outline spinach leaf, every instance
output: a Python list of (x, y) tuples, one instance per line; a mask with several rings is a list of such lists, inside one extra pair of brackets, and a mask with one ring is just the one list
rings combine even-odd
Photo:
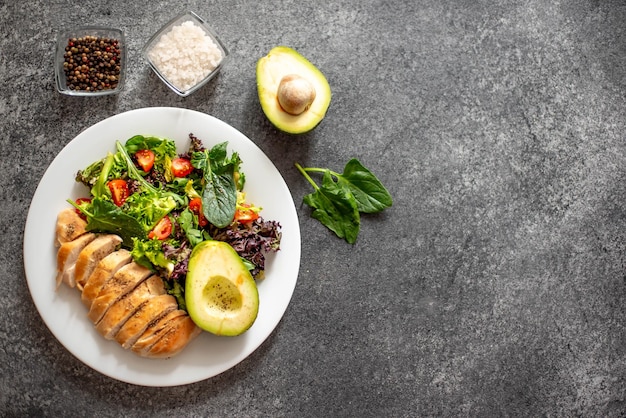
[(210, 223), (219, 228), (227, 227), (233, 220), (236, 208), (236, 189), (232, 171), (217, 175), (212, 170), (204, 175), (205, 182), (204, 189), (202, 194), (203, 210), (204, 215)]
[(163, 143), (163, 139), (156, 137), (151, 136), (135, 135), (127, 140), (125, 144), (126, 149), (130, 154), (134, 154), (138, 151), (142, 149), (152, 149), (159, 147)]
[[(301, 173), (316, 190), (312, 193), (303, 197), (303, 202), (314, 209), (311, 215), (341, 238), (352, 244), (356, 242), (360, 227), (360, 213), (374, 213), (379, 212), (392, 205), (391, 195), (376, 176), (356, 159), (351, 159), (346, 165), (342, 174), (325, 168), (311, 167), (304, 168), (297, 163), (295, 165)], [(309, 172), (323, 173), (322, 186), (318, 186), (309, 175)]]
[(330, 173), (326, 172), (323, 177), (322, 186), (318, 188), (312, 193), (304, 197), (304, 203), (315, 209), (311, 215), (335, 233), (338, 237), (344, 238), (348, 243), (355, 244), (360, 228), (360, 217), (356, 202), (353, 196), (348, 188), (335, 182), (332, 178)]
[(392, 205), (392, 200), (391, 196), (387, 190), (376, 176), (356, 159), (351, 159), (346, 165), (342, 174), (339, 178), (339, 182), (343, 182), (347, 185), (357, 201), (358, 210), (363, 213), (374, 213), (379, 212)]
[(227, 141), (216, 145), (211, 149), (193, 153), (191, 160), (192, 164), (195, 168), (203, 170), (203, 178), (204, 186), (201, 194), (203, 213), (209, 222), (219, 228), (227, 227), (233, 220), (236, 208), (237, 198), (237, 186), (234, 177), (235, 170), (237, 170), (241, 162), (238, 154), (234, 153), (228, 159), (227, 150)]
[(227, 164), (227, 142), (222, 142), (212, 147), (209, 151), (209, 161), (214, 171), (219, 172), (219, 168)]
[(209, 151), (209, 158), (212, 170), (218, 174), (222, 174), (223, 172), (232, 171), (237, 190), (243, 190), (245, 182), (245, 175), (239, 170), (242, 162), (238, 153), (234, 151), (228, 159), (227, 146), (228, 142), (223, 142), (216, 145)]

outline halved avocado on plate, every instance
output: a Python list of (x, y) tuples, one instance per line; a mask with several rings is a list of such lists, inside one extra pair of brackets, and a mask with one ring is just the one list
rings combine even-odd
[(200, 328), (216, 335), (233, 336), (239, 335), (249, 329), (255, 321), (258, 314), (259, 304), (258, 291), (256, 283), (236, 251), (226, 242), (208, 240), (195, 246), (189, 260), (185, 288), (185, 300), (190, 317)]

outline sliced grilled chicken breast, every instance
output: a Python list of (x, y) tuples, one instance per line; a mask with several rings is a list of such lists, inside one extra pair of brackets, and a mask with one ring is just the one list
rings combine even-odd
[(154, 296), (165, 294), (166, 291), (162, 280), (158, 275), (153, 275), (133, 289), (112, 305), (110, 307), (96, 326), (98, 332), (107, 339), (112, 339), (124, 324), (141, 306), (149, 301)]
[(191, 342), (201, 331), (195, 324), (187, 314), (170, 321), (167, 332), (164, 333), (158, 341), (146, 350), (138, 353), (141, 357), (156, 358), (169, 358), (177, 354)]
[(149, 299), (146, 304), (143, 305), (124, 323), (115, 336), (115, 340), (126, 349), (130, 349), (149, 327), (154, 327), (164, 316), (168, 315), (172, 318), (177, 316), (186, 315), (186, 312), (178, 309), (178, 305), (175, 298), (171, 295), (167, 294), (163, 294)]
[(95, 233), (86, 233), (73, 240), (61, 244), (57, 253), (57, 274), (56, 278), (57, 288), (62, 281), (71, 287), (75, 287), (75, 264), (79, 254), (86, 246), (96, 238)]
[(167, 293), (163, 279), (132, 260), (131, 253), (125, 249), (119, 249), (122, 239), (114, 234), (86, 232), (86, 223), (72, 207), (60, 212), (57, 217), (55, 245), (59, 247), (57, 254), (57, 288), (61, 282), (81, 290), (81, 302), (88, 308), (88, 316), (100, 334), (107, 339), (115, 339), (124, 349), (130, 349), (140, 356), (151, 358), (168, 358), (177, 354), (201, 332), (184, 310), (179, 309), (176, 298)]
[(76, 287), (82, 291), (86, 282), (95, 268), (102, 259), (114, 251), (117, 247), (122, 242), (122, 238), (114, 234), (103, 234), (98, 236), (91, 242), (79, 253), (75, 266), (75, 277)]
[(147, 268), (140, 265), (134, 262), (132, 262), (123, 266), (114, 274), (112, 278), (105, 283), (100, 292), (92, 304), (88, 314), (89, 319), (91, 319), (94, 324), (98, 324), (101, 319), (111, 305), (120, 299), (130, 291), (136, 287), (151, 275), (151, 271)]
[(171, 312), (149, 326), (137, 340), (130, 349), (136, 353), (139, 354), (148, 350), (164, 335), (168, 332), (171, 326), (176, 319), (176, 318), (187, 315), (186, 311), (178, 310)]
[(59, 246), (67, 242), (74, 240), (87, 231), (85, 230), (87, 222), (80, 217), (74, 208), (67, 208), (58, 213), (57, 217), (56, 232), (56, 245)]
[(132, 259), (130, 252), (124, 249), (120, 249), (103, 258), (98, 264), (84, 285), (81, 297), (82, 302), (87, 308), (91, 308), (92, 303), (96, 298), (105, 283), (112, 278), (115, 273), (123, 266), (130, 263)]

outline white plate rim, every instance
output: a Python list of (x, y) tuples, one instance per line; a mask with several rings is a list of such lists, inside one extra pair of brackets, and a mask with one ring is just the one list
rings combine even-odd
[[(24, 265), (29, 292), (43, 321), (60, 343), (73, 355), (89, 367), (111, 378), (135, 385), (164, 387), (189, 384), (208, 379), (233, 367), (245, 359), (267, 339), (283, 317), (295, 289), (299, 270), (301, 251), (300, 232), (296, 209), (289, 189), (278, 169), (255, 143), (230, 125), (210, 115), (189, 109), (170, 107), (150, 107), (127, 111), (107, 118), (82, 131), (59, 152), (45, 172), (32, 198), (25, 227), (23, 247)], [(86, 188), (72, 180), (77, 170), (115, 150), (114, 140), (124, 141), (136, 134), (151, 135), (175, 139), (179, 153), (188, 146), (190, 132), (199, 138), (208, 147), (227, 140), (229, 151), (237, 151), (243, 160), (242, 169), (246, 176), (246, 191), (248, 200), (262, 207), (264, 219), (279, 221), (282, 229), (281, 251), (268, 257), (265, 279), (259, 282), (260, 309), (256, 322), (246, 333), (237, 337), (217, 337), (204, 332), (178, 355), (168, 360), (145, 359), (100, 336), (86, 316), (86, 308), (81, 304), (79, 291), (63, 285), (55, 292), (56, 250), (53, 244), (57, 212), (68, 205), (65, 199), (86, 196)]]

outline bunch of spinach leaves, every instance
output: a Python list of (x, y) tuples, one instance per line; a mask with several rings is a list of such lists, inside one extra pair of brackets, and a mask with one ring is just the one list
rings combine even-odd
[[(360, 214), (379, 212), (392, 205), (392, 198), (390, 194), (377, 177), (359, 161), (353, 158), (346, 165), (342, 174), (326, 168), (310, 167), (305, 168), (296, 162), (296, 167), (315, 189), (315, 191), (305, 196), (302, 201), (315, 210), (310, 215), (319, 221), (341, 238), (352, 244), (356, 242), (360, 228)], [(321, 187), (314, 181), (308, 173), (318, 172), (323, 174)]]

